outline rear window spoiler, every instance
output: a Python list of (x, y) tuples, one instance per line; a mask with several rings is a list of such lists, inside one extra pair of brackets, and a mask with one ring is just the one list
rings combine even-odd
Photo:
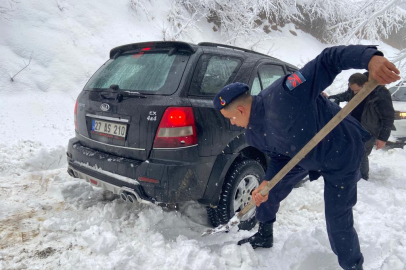
[(182, 50), (182, 51), (186, 51), (192, 53), (192, 54), (196, 52), (197, 48), (195, 45), (184, 42), (168, 41), (170, 42), (164, 41), (157, 41), (155, 42), (150, 42), (136, 43), (124, 45), (114, 48), (110, 51), (110, 58), (113, 59), (117, 58), (119, 55), (127, 51), (135, 50), (139, 49), (148, 48), (154, 49), (169, 48), (167, 49), (176, 48), (178, 52), (179, 51)]

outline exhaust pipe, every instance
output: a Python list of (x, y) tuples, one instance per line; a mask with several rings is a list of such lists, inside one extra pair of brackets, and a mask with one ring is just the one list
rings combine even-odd
[(120, 191), (119, 193), (121, 198), (125, 201), (129, 201), (130, 203), (143, 202), (144, 202), (140, 196), (136, 191), (130, 188), (126, 187), (121, 187)]
[(122, 200), (127, 201), (127, 194), (125, 192), (121, 192), (120, 195), (121, 199), (124, 199)]
[[(149, 204), (154, 204), (154, 203), (143, 199), (135, 190), (124, 186), (120, 188), (119, 192), (120, 196), (124, 201), (128, 201), (132, 203), (136, 203), (136, 202), (140, 203)], [(124, 198), (125, 195), (125, 200)]]
[(139, 201), (133, 196), (135, 195), (129, 194), (131, 195), (127, 195), (127, 199), (130, 203), (134, 203)]
[(72, 177), (77, 178), (74, 173), (72, 169), (70, 168), (67, 169), (68, 174)]

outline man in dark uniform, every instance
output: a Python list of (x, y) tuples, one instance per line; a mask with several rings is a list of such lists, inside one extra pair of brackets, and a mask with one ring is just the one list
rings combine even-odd
[(280, 78), (257, 96), (250, 96), (248, 85), (236, 83), (225, 86), (216, 96), (213, 102), (215, 108), (234, 125), (246, 128), (245, 134), (247, 143), (266, 153), (271, 159), (262, 184), (251, 194), (257, 206), (256, 217), (259, 222), (259, 231), (251, 237), (240, 241), (239, 244), (249, 243), (254, 247), (273, 247), (273, 226), (280, 203), (307, 174), (312, 181), (323, 175), (325, 186), (325, 212), (328, 235), (333, 252), (337, 255), (340, 266), (344, 269), (362, 269), (363, 257), (361, 253), (357, 234), (353, 225), (352, 209), (357, 199), (357, 182), (360, 178), (359, 166), (364, 152), (363, 142), (371, 137), (353, 117), (347, 117), (329, 134), (274, 187), (267, 196), (262, 196), (259, 192), (284, 166), (340, 109), (337, 105), (330, 101), (320, 93), (329, 86), (340, 72), (347, 69), (369, 69), (371, 76), (381, 84), (387, 84), (400, 79), (398, 69), (385, 58), (375, 46), (340, 46), (327, 49), (297, 72)]
[[(360, 169), (362, 178), (368, 181), (369, 177), (369, 162), (368, 157), (372, 150), (374, 145), (376, 145), (376, 149), (378, 150), (384, 147), (390, 135), (394, 122), (394, 110), (390, 93), (386, 87), (382, 85), (380, 85), (362, 102), (351, 112), (351, 116), (358, 120), (361, 124), (373, 137), (365, 143), (365, 153), (362, 160)], [(364, 86), (368, 80), (367, 74), (355, 73), (350, 76), (348, 85), (349, 87), (347, 91), (336, 95), (329, 96), (324, 94), (327, 98), (333, 101), (339, 105), (340, 102), (349, 102)]]

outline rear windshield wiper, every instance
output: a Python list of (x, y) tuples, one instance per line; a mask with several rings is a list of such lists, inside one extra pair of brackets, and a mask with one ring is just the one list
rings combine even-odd
[(117, 91), (119, 89), (119, 85), (115, 84), (111, 84), (113, 85), (110, 85), (109, 89), (111, 89)]
[(108, 97), (106, 94), (102, 93), (98, 94), (104, 99), (110, 100), (114, 100), (117, 98), (111, 97), (112, 92), (114, 95), (114, 92), (113, 91), (117, 91), (119, 90), (119, 86), (115, 84), (111, 85), (110, 84), (109, 90), (110, 90), (114, 90), (108, 93)]
[(121, 91), (117, 93), (116, 99), (119, 103), (120, 102), (125, 99), (132, 98), (145, 98), (148, 96), (143, 95), (138, 92), (128, 91)]

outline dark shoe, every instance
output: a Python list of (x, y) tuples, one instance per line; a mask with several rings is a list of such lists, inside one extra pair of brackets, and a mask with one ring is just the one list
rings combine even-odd
[(241, 245), (249, 242), (254, 249), (259, 248), (257, 247), (265, 248), (269, 248), (273, 246), (273, 223), (265, 224), (267, 223), (259, 223), (259, 228), (257, 233), (250, 237), (239, 241), (237, 245)]
[[(369, 177), (370, 176), (362, 176), (361, 178), (367, 181), (368, 181)], [(361, 268), (361, 270), (362, 270), (362, 269)]]

